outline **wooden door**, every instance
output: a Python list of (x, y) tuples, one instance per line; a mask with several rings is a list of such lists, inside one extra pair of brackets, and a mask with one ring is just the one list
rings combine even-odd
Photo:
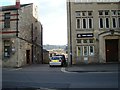
[(110, 40), (105, 40), (106, 48), (106, 62), (118, 62), (118, 39), (108, 39)]

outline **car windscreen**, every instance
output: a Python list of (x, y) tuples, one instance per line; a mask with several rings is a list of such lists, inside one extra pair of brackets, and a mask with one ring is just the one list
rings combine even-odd
[(61, 58), (59, 57), (52, 57), (51, 60), (59, 60)]

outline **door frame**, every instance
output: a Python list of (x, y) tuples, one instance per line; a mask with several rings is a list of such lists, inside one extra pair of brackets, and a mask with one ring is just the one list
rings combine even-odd
[[(119, 60), (119, 46), (118, 48), (119, 43), (119, 39), (106, 39), (105, 42), (105, 48), (106, 60), (107, 64), (109, 62), (118, 62)], [(114, 50), (112, 49), (114, 48), (110, 49), (112, 46), (109, 46), (110, 41), (111, 43), (114, 42), (115, 42), (115, 47), (116, 46), (117, 46), (115, 51), (118, 51), (116, 52), (115, 53), (114, 55), (117, 56), (115, 61), (111, 60), (109, 60), (110, 56), (109, 58), (110, 55), (108, 54), (111, 54), (112, 51), (110, 50)], [(109, 50), (111, 51), (106, 50), (108, 49), (109, 47)], [(109, 51), (110, 53), (108, 53)], [(115, 41), (115, 40), (116, 40), (117, 41)], [(114, 57), (115, 56), (113, 56), (113, 57)]]

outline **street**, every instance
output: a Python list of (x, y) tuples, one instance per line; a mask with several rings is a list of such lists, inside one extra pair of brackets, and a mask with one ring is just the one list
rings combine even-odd
[[(20, 68), (13, 68), (9, 69), (7, 68), (3, 68), (2, 75), (2, 82), (3, 88), (47, 88), (51, 89), (60, 88), (67, 88), (65, 89), (74, 88), (109, 88), (118, 88), (118, 72), (83, 72), (79, 73), (75, 72), (63, 72), (62, 69), (64, 68), (60, 67), (49, 67), (49, 65), (47, 64), (39, 65), (33, 65)], [(116, 90), (118, 89), (114, 89)]]

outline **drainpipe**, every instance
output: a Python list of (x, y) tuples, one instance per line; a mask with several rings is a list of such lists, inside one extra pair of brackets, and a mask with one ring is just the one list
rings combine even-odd
[(69, 23), (70, 21), (69, 25), (71, 26), (69, 26), (70, 34), (69, 32), (70, 36), (70, 65), (72, 65), (72, 37), (71, 24), (71, 4), (70, 0), (69, 1), (69, 5), (68, 3), (69, 7)]
[[(19, 15), (18, 11), (20, 7), (20, 0), (16, 0), (16, 6), (15, 6), (17, 10), (17, 16), (16, 29), (16, 37), (18, 37), (18, 19), (19, 21), (18, 16)], [(18, 55), (18, 51), (19, 51), (17, 46), (17, 66), (18, 68), (19, 66), (19, 60), (18, 59), (19, 59)], [(18, 45), (18, 40), (17, 43)]]
[(35, 61), (34, 56), (34, 48), (33, 41), (34, 43), (33, 38), (33, 22), (31, 25), (31, 39), (32, 43), (31, 50), (31, 54), (32, 58), (31, 56), (32, 62), (33, 63), (35, 63), (34, 59)]
[(43, 65), (43, 26), (41, 24), (41, 62)]

